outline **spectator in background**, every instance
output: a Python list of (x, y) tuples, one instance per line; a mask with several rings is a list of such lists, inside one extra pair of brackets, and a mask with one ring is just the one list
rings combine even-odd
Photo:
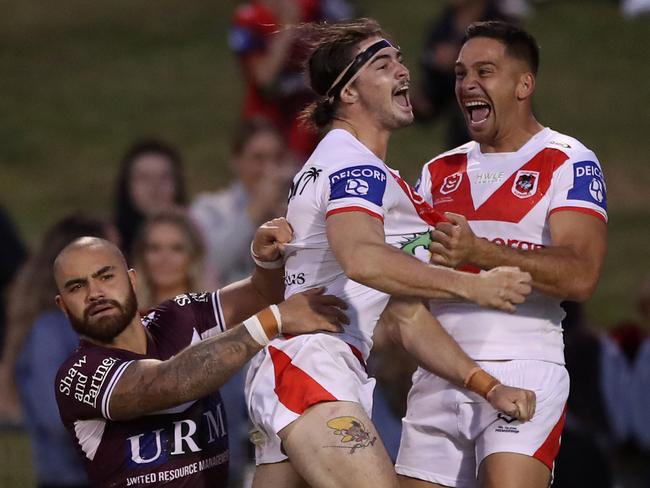
[(565, 353), (566, 365), (571, 381), (571, 389), (567, 403), (567, 418), (559, 454), (556, 460), (553, 486), (557, 488), (571, 488), (579, 486), (588, 486), (592, 488), (611, 488), (613, 481), (611, 457), (615, 432), (625, 431), (625, 401), (627, 378), (622, 355), (614, 343), (607, 338), (592, 331), (587, 324), (583, 304), (568, 301), (561, 304), (567, 315), (562, 322), (565, 339)]
[[(0, 206), (0, 330), (0, 350), (4, 342), (6, 323), (6, 309), (5, 302), (8, 288), (16, 273), (27, 257), (27, 251), (7, 213)], [(12, 378), (13, 372), (6, 364), (0, 355), (0, 426), (6, 425), (15, 426), (19, 424), (21, 420), (20, 406)]]
[(134, 143), (127, 151), (122, 160), (117, 182), (116, 193), (115, 222), (120, 233), (122, 248), (127, 259), (140, 226), (146, 218), (158, 212), (177, 206), (184, 206), (187, 202), (182, 162), (179, 152), (172, 146), (158, 139), (143, 139)]
[(176, 209), (158, 213), (146, 221), (135, 240), (132, 252), (133, 263), (138, 275), (136, 291), (139, 305), (143, 311), (153, 308), (164, 301), (185, 293), (214, 288), (206, 284), (204, 273), (204, 263), (205, 249), (200, 231), (185, 211)]
[[(628, 321), (625, 327), (618, 326), (613, 332), (615, 338), (625, 337), (627, 340), (623, 342), (628, 358), (632, 361), (631, 370), (630, 396), (629, 401), (632, 408), (631, 423), (631, 436), (633, 443), (626, 453), (629, 458), (635, 457), (637, 461), (634, 466), (636, 478), (642, 480), (643, 486), (650, 486), (650, 422), (648, 418), (650, 410), (650, 273), (643, 280), (639, 289), (637, 305), (640, 320), (638, 322)], [(630, 357), (631, 351), (635, 351), (634, 355)], [(622, 333), (627, 331), (627, 335)]]
[[(134, 243), (132, 256), (138, 278), (136, 291), (139, 305), (144, 316), (147, 310), (157, 307), (160, 303), (184, 293), (202, 291), (216, 288), (207, 275), (204, 264), (205, 248), (201, 233), (192, 219), (184, 212), (177, 209), (156, 214), (144, 223)], [(247, 453), (248, 439), (248, 418), (245, 407), (244, 388), (245, 369), (238, 372), (225, 384), (219, 389), (227, 414), (226, 419), (229, 435), (230, 461), (230, 486), (236, 486), (243, 474), (245, 464), (252, 462), (252, 455)], [(217, 235), (228, 230), (218, 227), (211, 230)], [(244, 244), (244, 250), (250, 261), (249, 242)]]
[[(189, 210), (202, 231), (207, 250), (207, 271), (217, 278), (220, 284), (231, 283), (250, 275), (254, 266), (250, 258), (250, 245), (257, 227), (267, 220), (285, 214), (287, 195), (295, 167), (288, 155), (285, 140), (276, 128), (264, 120), (253, 120), (244, 123), (234, 137), (232, 145), (231, 169), (236, 178), (228, 188), (213, 193), (199, 194)], [(245, 475), (244, 464), (253, 460), (250, 454), (245, 452), (248, 444), (248, 420), (243, 392), (246, 367), (232, 377), (220, 390), (228, 415), (227, 420), (231, 437), (231, 473), (234, 479)]]
[(494, 0), (449, 0), (441, 15), (432, 24), (427, 33), (427, 38), (420, 57), (421, 83), (416, 89), (412, 98), (417, 122), (432, 122), (444, 116), (448, 119), (446, 145), (450, 148), (461, 145), (470, 140), (462, 114), (457, 108), (454, 89), (455, 83), (454, 66), (468, 25), (476, 21), (499, 20), (508, 20), (500, 10)]
[(268, 220), (286, 213), (286, 199), (294, 167), (288, 158), (285, 141), (277, 129), (265, 121), (257, 120), (245, 123), (233, 138), (231, 166), (235, 179), (228, 188), (212, 193), (206, 193), (198, 196), (191, 206), (190, 212), (202, 231), (207, 249), (207, 266), (221, 284), (230, 283), (251, 274), (253, 266), (249, 251), (250, 243), (257, 227)]
[(76, 214), (58, 221), (46, 232), (39, 247), (20, 271), (11, 292), (9, 306), (9, 325), (7, 339), (2, 360), (15, 367), (17, 381), (23, 408), (25, 413), (24, 420), (31, 439), (33, 465), (39, 487), (79, 487), (87, 485), (86, 475), (69, 435), (61, 423), (52, 386), (59, 366), (78, 345), (78, 337), (70, 327), (66, 318), (56, 307), (53, 298), (57, 290), (51, 270), (55, 258), (62, 249), (75, 239), (85, 235), (101, 237), (115, 240), (117, 236), (115, 229), (105, 221)]
[(352, 11), (343, 0), (255, 0), (239, 5), (234, 14), (233, 23), (229, 36), (230, 47), (238, 57), (247, 85), (243, 110), (243, 119), (263, 118), (276, 126), (287, 140), (289, 149), (302, 165), (316, 145), (319, 136), (299, 122), (298, 115), (314, 98), (314, 94), (307, 85), (301, 64), (304, 54), (295, 39), (295, 33), (286, 27), (300, 23), (326, 20), (334, 21), (351, 16)]

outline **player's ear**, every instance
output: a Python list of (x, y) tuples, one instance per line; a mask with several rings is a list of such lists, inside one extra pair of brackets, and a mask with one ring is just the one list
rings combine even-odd
[(339, 97), (341, 102), (345, 104), (351, 104), (355, 103), (358, 99), (358, 92), (352, 83), (344, 88), (341, 92)]
[(131, 268), (127, 271), (129, 279), (134, 290), (136, 289), (137, 278), (137, 274), (135, 270), (136, 269)]
[(523, 100), (527, 99), (531, 97), (534, 91), (535, 87), (535, 76), (530, 72), (524, 72), (520, 77), (517, 87), (516, 91), (516, 95), (518, 100)]
[(60, 294), (55, 295), (55, 302), (57, 306), (64, 314), (67, 318), (69, 316), (67, 308)]

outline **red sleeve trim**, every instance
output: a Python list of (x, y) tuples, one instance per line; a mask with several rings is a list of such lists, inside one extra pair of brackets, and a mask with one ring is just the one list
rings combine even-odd
[(607, 218), (600, 213), (594, 210), (588, 208), (571, 206), (565, 206), (563, 207), (558, 207), (550, 211), (549, 216), (559, 211), (572, 211), (586, 214), (594, 216), (598, 218), (607, 224)]
[(363, 212), (373, 217), (379, 219), (383, 223), (385, 219), (381, 215), (366, 208), (359, 206), (350, 206), (348, 207), (344, 207), (331, 210), (326, 213), (326, 219), (332, 215), (343, 213), (354, 212)]

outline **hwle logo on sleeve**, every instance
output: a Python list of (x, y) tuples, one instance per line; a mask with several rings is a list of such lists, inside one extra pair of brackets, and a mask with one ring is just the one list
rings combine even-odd
[(581, 161), (573, 164), (573, 187), (568, 191), (567, 198), (573, 200), (580, 200), (595, 204), (606, 210), (606, 188), (602, 172), (597, 163), (590, 161)]
[(378, 206), (382, 206), (386, 185), (386, 173), (382, 169), (375, 166), (366, 165), (362, 166), (357, 166), (341, 169), (329, 176), (330, 184), (330, 200), (354, 197), (362, 198)]

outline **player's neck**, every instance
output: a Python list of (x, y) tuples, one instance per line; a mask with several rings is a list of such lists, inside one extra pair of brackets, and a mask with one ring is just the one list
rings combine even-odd
[(83, 336), (86, 341), (105, 347), (116, 348), (130, 351), (135, 353), (144, 355), (147, 351), (147, 336), (146, 330), (142, 324), (140, 314), (136, 313), (134, 317), (126, 328), (110, 342), (101, 342), (88, 337)]
[(535, 118), (532, 114), (523, 122), (508, 124), (505, 128), (501, 128), (493, 139), (487, 142), (480, 142), (481, 153), (506, 153), (515, 152), (522, 148), (527, 142), (544, 128)]
[(367, 125), (344, 119), (335, 119), (332, 124), (332, 129), (344, 129), (352, 135), (381, 160), (385, 161), (389, 139), (390, 139), (391, 132), (377, 128), (369, 124)]

